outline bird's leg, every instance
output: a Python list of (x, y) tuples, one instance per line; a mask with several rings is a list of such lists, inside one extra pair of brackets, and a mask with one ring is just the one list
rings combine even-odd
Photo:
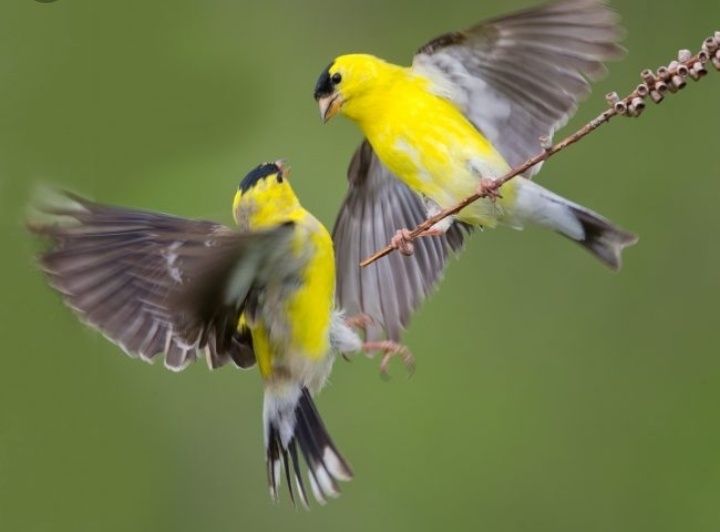
[[(410, 256), (414, 253), (413, 239), (409, 229), (404, 228), (397, 231), (391, 240), (390, 245), (399, 251), (404, 255)], [(425, 237), (436, 237), (444, 235), (452, 225), (454, 217), (446, 217), (428, 229), (419, 234), (416, 238)], [(439, 213), (442, 209), (435, 201), (423, 195), (423, 201), (425, 208), (427, 217), (431, 217)]]
[[(397, 231), (393, 237), (391, 238), (390, 245), (396, 249), (402, 254), (408, 256), (413, 255), (414, 251), (413, 238), (409, 229), (404, 228)], [(446, 231), (440, 228), (434, 226), (419, 234), (414, 238), (427, 237), (435, 237), (444, 235)]]
[[(366, 333), (369, 326), (374, 323), (374, 319), (369, 315), (361, 313), (349, 316), (343, 316), (344, 324), (351, 329), (357, 330), (361, 330)], [(347, 351), (341, 351), (340, 353), (344, 360), (351, 361), (351, 357), (349, 353), (353, 351), (351, 349)], [(355, 338), (357, 337), (354, 331), (347, 331)]]
[(355, 329), (367, 330), (365, 329), (375, 322), (372, 317), (366, 314), (361, 313), (355, 315), (343, 317), (345, 322), (349, 327)]
[(407, 347), (394, 341), (384, 340), (386, 341), (364, 342), (361, 350), (369, 357), (373, 357), (376, 352), (381, 352), (382, 356), (380, 364), (380, 372), (382, 376), (388, 377), (388, 366), (391, 359), (396, 356), (400, 357), (409, 373), (412, 374), (415, 368), (415, 361), (414, 357)]
[(501, 185), (500, 181), (490, 178), (482, 177), (476, 190), (476, 194), (482, 197), (486, 197), (492, 202), (502, 198), (502, 196), (499, 192)]

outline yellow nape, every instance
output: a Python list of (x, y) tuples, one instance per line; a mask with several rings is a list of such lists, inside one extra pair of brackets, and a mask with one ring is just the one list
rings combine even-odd
[(380, 95), (408, 74), (409, 70), (368, 54), (348, 54), (337, 57), (329, 69), (329, 75), (339, 74), (343, 80), (337, 85), (336, 90), (342, 101), (341, 112), (352, 119), (360, 120), (367, 116), (372, 116), (375, 96)]
[(287, 178), (278, 178), (277, 174), (272, 174), (258, 181), (250, 188), (244, 192), (240, 189), (236, 192), (233, 203), (233, 214), (235, 221), (240, 228), (247, 230), (256, 230), (276, 226), (288, 221), (297, 221), (303, 218), (305, 212), (298, 200)]
[[(353, 54), (338, 57), (329, 70), (331, 75), (339, 73), (341, 78), (335, 89), (341, 99), (340, 112), (357, 123), (378, 157), (389, 169), (412, 189), (431, 199), (443, 208), (449, 207), (475, 192), (480, 176), (495, 177), (501, 175), (510, 167), (492, 144), (468, 119), (453, 101), (441, 95), (430, 79), (407, 68), (391, 64), (372, 56)], [(503, 198), (494, 204), (488, 201), (479, 201), (460, 212), (456, 218), (469, 223), (493, 227), (507, 207), (514, 205), (514, 184), (508, 184), (503, 190)]]
[(260, 179), (245, 191), (238, 190), (233, 201), (233, 212), (237, 225), (244, 230), (260, 230), (288, 222), (295, 222), (289, 260), (298, 259), (300, 281), (296, 288), (283, 287), (284, 309), (288, 328), (278, 339), (261, 319), (248, 324), (242, 315), (237, 326), (249, 325), (252, 333), (254, 348), (260, 371), (264, 377), (271, 376), (276, 358), (298, 355), (317, 360), (327, 355), (329, 348), (329, 331), (334, 303), (335, 279), (335, 263), (332, 239), (326, 228), (302, 207), (287, 179), (272, 174)]

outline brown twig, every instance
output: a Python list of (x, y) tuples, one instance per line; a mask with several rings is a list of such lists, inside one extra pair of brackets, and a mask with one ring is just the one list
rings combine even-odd
[[(544, 138), (539, 139), (545, 150), (538, 154), (494, 181), (491, 187), (485, 187), (483, 191), (467, 197), (452, 207), (442, 210), (415, 227), (407, 237), (411, 241), (419, 237), (437, 223), (447, 217), (455, 214), (479, 199), (497, 194), (499, 188), (507, 182), (583, 138), (618, 115), (633, 117), (639, 117), (645, 109), (645, 101), (648, 97), (655, 103), (660, 103), (669, 94), (676, 93), (684, 88), (688, 77), (696, 81), (707, 74), (706, 64), (710, 62), (720, 72), (720, 30), (704, 40), (701, 50), (694, 55), (688, 50), (679, 50), (678, 60), (659, 68), (655, 72), (645, 69), (641, 74), (643, 81), (634, 91), (621, 100), (615, 92), (608, 94), (606, 98), (610, 107), (573, 134), (554, 145), (550, 146), (548, 140)], [(389, 245), (359, 263), (361, 267), (365, 267), (396, 250), (395, 246)]]

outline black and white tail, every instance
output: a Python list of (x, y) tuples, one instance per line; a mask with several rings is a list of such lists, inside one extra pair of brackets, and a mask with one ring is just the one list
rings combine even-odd
[(592, 211), (557, 195), (534, 182), (523, 178), (518, 178), (518, 192), (516, 212), (521, 221), (526, 220), (551, 229), (578, 243), (589, 251), (602, 262), (614, 270), (619, 270), (622, 264), (621, 256), (622, 250), (638, 241), (637, 236), (614, 225), (607, 219)]
[(324, 504), (329, 497), (337, 497), (341, 493), (337, 482), (352, 480), (353, 474), (348, 464), (337, 450), (324, 425), (307, 388), (303, 387), (281, 392), (266, 390), (264, 405), (264, 417), (267, 473), (271, 497), (277, 501), (282, 475), (286, 477), (291, 500), (295, 502), (293, 487), (297, 490), (300, 501), (306, 508), (308, 504), (307, 494), (300, 464), (300, 454), (307, 467), (307, 478), (314, 496), (320, 504)]

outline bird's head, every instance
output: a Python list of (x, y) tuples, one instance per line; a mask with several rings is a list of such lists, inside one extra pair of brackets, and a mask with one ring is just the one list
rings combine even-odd
[(366, 54), (350, 54), (337, 57), (321, 74), (315, 86), (314, 97), (318, 103), (322, 120), (326, 122), (339, 112), (355, 119), (367, 96), (374, 93), (381, 85), (383, 73), (390, 65), (379, 58)]
[(290, 171), (283, 161), (279, 160), (274, 162), (263, 163), (255, 168), (246, 175), (240, 183), (233, 202), (233, 215), (237, 224), (243, 228), (248, 230), (285, 223), (292, 212), (300, 207), (296, 196), (288, 181)]

